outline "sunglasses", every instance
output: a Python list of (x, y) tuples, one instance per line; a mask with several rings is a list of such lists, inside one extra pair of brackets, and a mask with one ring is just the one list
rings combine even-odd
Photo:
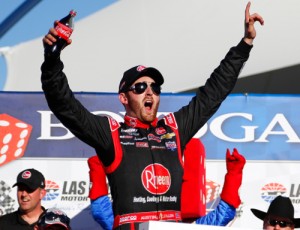
[(289, 227), (287, 226), (291, 226), (294, 224), (291, 222), (285, 221), (281, 221), (273, 219), (269, 219), (271, 220), (268, 220), (268, 222), (271, 226), (276, 227), (274, 226), (278, 225), (282, 228)]
[[(137, 84), (130, 86), (132, 87), (129, 87), (127, 91), (132, 91), (136, 94), (141, 94), (145, 92), (148, 87), (148, 86), (147, 82), (138, 82), (140, 83), (135, 83)], [(154, 82), (153, 81), (150, 85), (151, 88), (154, 94), (159, 95), (161, 92), (161, 86), (158, 84)]]

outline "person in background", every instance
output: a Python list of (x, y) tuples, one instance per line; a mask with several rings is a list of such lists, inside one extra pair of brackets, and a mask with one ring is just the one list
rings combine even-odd
[(18, 210), (0, 217), (0, 230), (33, 230), (41, 214), (44, 212), (45, 208), (41, 204), (42, 199), (46, 195), (45, 184), (45, 179), (42, 173), (35, 169), (31, 168), (30, 169), (26, 169), (20, 172), (17, 177), (17, 182), (13, 186), (13, 187), (17, 186), (17, 198), (19, 206)]
[(67, 215), (66, 213), (59, 209), (55, 208), (49, 208), (51, 209), (47, 209), (40, 217), (37, 223), (34, 228), (34, 230), (71, 230), (70, 223), (70, 219)]
[(282, 229), (291, 230), (295, 228), (299, 228), (300, 226), (300, 218), (294, 218), (294, 207), (289, 197), (286, 197), (279, 195), (271, 202), (267, 211), (267, 212), (262, 211), (257, 209), (251, 209), (252, 213), (258, 218), (262, 220), (263, 220), (263, 229), (271, 230), (276, 229)]
[[(158, 220), (178, 222), (182, 220), (180, 207), (183, 170), (183, 151), (186, 145), (198, 131), (215, 113), (232, 90), (245, 63), (248, 59), (256, 36), (255, 21), (264, 24), (264, 20), (260, 15), (255, 13), (250, 15), (250, 1), (245, 8), (244, 35), (237, 46), (231, 48), (220, 64), (213, 72), (203, 87), (199, 87), (196, 94), (187, 105), (175, 112), (166, 115), (159, 120), (157, 114), (160, 102), (161, 85), (165, 82), (163, 76), (156, 68), (139, 65), (131, 68), (124, 72), (118, 87), (119, 100), (124, 107), (126, 112), (123, 122), (118, 122), (111, 117), (96, 115), (87, 110), (75, 97), (68, 83), (67, 77), (63, 71), (64, 66), (60, 54), (47, 53), (45, 49), (44, 61), (41, 67), (41, 78), (42, 86), (49, 108), (62, 123), (67, 128), (78, 138), (95, 149), (108, 177), (113, 202), (114, 220), (114, 229), (137, 229), (140, 223), (150, 220)], [(55, 28), (50, 28), (48, 34), (44, 35), (43, 42), (44, 47), (51, 46), (55, 42), (58, 34)], [(132, 213), (136, 217), (131, 219)], [(72, 40), (68, 39), (68, 45)]]

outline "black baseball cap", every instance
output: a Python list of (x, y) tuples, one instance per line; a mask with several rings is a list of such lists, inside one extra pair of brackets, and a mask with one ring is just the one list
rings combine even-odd
[(157, 84), (161, 85), (164, 83), (164, 79), (161, 73), (156, 69), (152, 67), (146, 67), (142, 65), (138, 65), (138, 66), (133, 67), (126, 71), (124, 73), (119, 85), (119, 93), (124, 92), (126, 92), (131, 85), (138, 79), (143, 76), (148, 76), (152, 78)]
[(40, 187), (41, 188), (45, 188), (45, 179), (42, 173), (32, 168), (30, 169), (26, 169), (20, 172), (17, 177), (17, 181), (13, 186), (13, 187), (17, 186), (21, 184), (25, 185), (31, 189), (34, 190)]

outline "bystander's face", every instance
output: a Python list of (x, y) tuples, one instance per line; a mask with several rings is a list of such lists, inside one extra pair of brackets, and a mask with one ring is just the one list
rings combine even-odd
[(294, 224), (289, 219), (281, 218), (280, 218), (271, 217), (264, 220), (264, 224), (263, 228), (267, 230), (293, 230), (294, 228)]
[(155, 82), (152, 78), (145, 76), (143, 76), (137, 80), (132, 84), (133, 86), (138, 83), (145, 82), (148, 86), (144, 92), (139, 94), (132, 90), (125, 93), (121, 93), (119, 97), (122, 103), (125, 107), (127, 115), (133, 117), (137, 118), (141, 121), (145, 123), (150, 123), (154, 121), (157, 115), (158, 108), (159, 106), (160, 98), (159, 94), (155, 94), (150, 85)]
[(46, 192), (45, 189), (39, 188), (33, 190), (29, 188), (25, 185), (18, 185), (18, 187), (17, 196), (20, 210), (24, 213), (29, 213), (41, 208), (41, 201), (43, 197), (44, 197)]

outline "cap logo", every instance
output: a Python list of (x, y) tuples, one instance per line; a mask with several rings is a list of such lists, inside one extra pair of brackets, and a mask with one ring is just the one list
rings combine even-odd
[(26, 171), (22, 173), (22, 178), (25, 179), (29, 179), (31, 176), (31, 172), (30, 171)]
[(140, 72), (145, 69), (146, 69), (146, 67), (141, 65), (137, 67), (137, 71)]

